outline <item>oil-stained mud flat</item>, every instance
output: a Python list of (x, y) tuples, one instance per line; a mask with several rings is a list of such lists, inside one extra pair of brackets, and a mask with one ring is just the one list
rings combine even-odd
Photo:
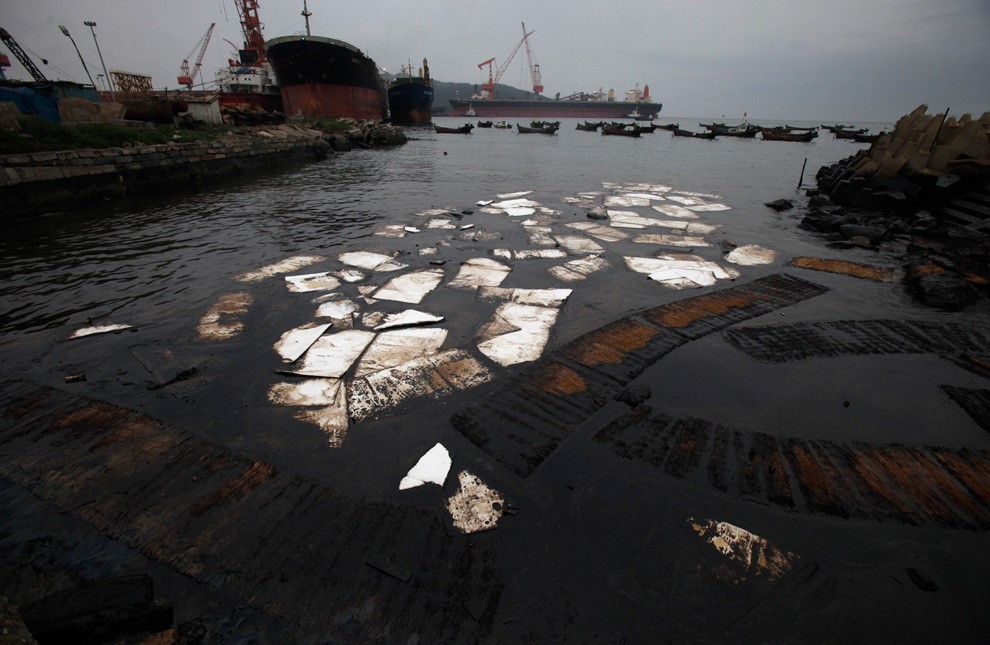
[(233, 454), (223, 448), (175, 430), (138, 413), (47, 388), (4, 381), (0, 386), (0, 473), (59, 511), (79, 518), (156, 561), (204, 585), (234, 593), (279, 618), (327, 637), (354, 641), (390, 641), (393, 634), (417, 634), (433, 643), (467, 641), (488, 630), (500, 595), (500, 575), (486, 563), (492, 557), (486, 544), (452, 539), (436, 515), (407, 506), (370, 502), (343, 495), (296, 476), (279, 473), (272, 465)]

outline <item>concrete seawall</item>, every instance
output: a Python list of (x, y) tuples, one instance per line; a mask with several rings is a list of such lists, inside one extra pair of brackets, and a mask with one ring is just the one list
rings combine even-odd
[(325, 157), (331, 150), (331, 145), (321, 131), (295, 126), (282, 125), (206, 141), (100, 149), (85, 149), (0, 156), (0, 212), (9, 215), (25, 215), (53, 208), (84, 205), (102, 199), (113, 199), (157, 192), (181, 185), (193, 185), (287, 162), (310, 160)]

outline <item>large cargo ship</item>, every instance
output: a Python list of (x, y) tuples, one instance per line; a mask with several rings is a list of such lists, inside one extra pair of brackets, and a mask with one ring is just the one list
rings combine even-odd
[(268, 40), (265, 44), (266, 55), (275, 73), (281, 93), (285, 114), (290, 117), (299, 116), (309, 119), (327, 117), (383, 120), (387, 118), (388, 106), (386, 93), (376, 63), (356, 47), (341, 40), (311, 35), (308, 9), (304, 1), (303, 15), (306, 20), (306, 35), (286, 36)]
[(450, 100), (452, 116), (505, 117), (581, 118), (592, 119), (621, 119), (630, 118), (642, 120), (649, 120), (657, 117), (662, 108), (662, 104), (651, 102), (649, 95), (649, 89), (647, 85), (641, 94), (638, 89), (628, 90), (626, 100), (619, 101), (603, 93), (581, 94), (559, 99), (553, 99), (540, 97), (533, 99), (500, 99), (477, 96), (467, 100), (454, 99)]
[(413, 76), (412, 65), (402, 66), (400, 74), (390, 84), (388, 90), (388, 99), (390, 118), (393, 123), (407, 124), (430, 123), (431, 119), (434, 91), (431, 82), (427, 60), (424, 57), (422, 66), (417, 76)]

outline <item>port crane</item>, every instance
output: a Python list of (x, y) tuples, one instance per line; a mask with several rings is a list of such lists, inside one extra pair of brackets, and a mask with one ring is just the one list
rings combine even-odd
[(244, 48), (240, 55), (241, 63), (252, 66), (260, 66), (266, 58), (265, 43), (262, 33), (262, 27), (258, 12), (258, 0), (235, 0), (244, 36)]
[[(23, 50), (13, 37), (4, 29), (0, 27), (0, 38), (17, 59), (37, 82), (49, 82), (46, 77)], [(43, 64), (47, 64), (47, 60), (42, 59)]]
[(543, 89), (538, 65), (533, 66), (531, 52), (528, 43), (528, 36), (535, 32), (526, 32), (525, 24), (521, 22), (523, 34), (522, 38), (494, 73), (492, 69), (496, 59), (494, 57), (478, 64), (478, 68), (483, 69), (487, 64), (488, 68), (488, 81), (481, 84), (482, 95), (486, 98), (495, 98), (495, 87), (520, 48), (525, 44), (529, 61), (530, 73), (533, 84), (533, 89), (538, 95)]
[(182, 62), (180, 69), (180, 74), (177, 78), (178, 84), (187, 86), (187, 89), (192, 89), (195, 77), (200, 70), (203, 58), (216, 23), (212, 23), (203, 37), (193, 50), (194, 53), (199, 46), (199, 52), (196, 61), (190, 73), (188, 58), (192, 56), (192, 51)]

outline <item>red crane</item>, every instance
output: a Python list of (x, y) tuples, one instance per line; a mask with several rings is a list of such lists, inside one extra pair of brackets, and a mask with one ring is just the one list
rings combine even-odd
[[(496, 58), (491, 58), (477, 65), (480, 70), (486, 65), (489, 65), (489, 74), (488, 81), (481, 84), (482, 95), (488, 98), (494, 98), (495, 94), (495, 87), (518, 51), (527, 41), (528, 36), (535, 32), (527, 33), (523, 24), (523, 37), (507, 57), (503, 63), (499, 66), (493, 77), (492, 66)], [(542, 90), (542, 84), (539, 89)], [(539, 73), (537, 66), (537, 74)]]
[(182, 62), (180, 69), (181, 73), (177, 78), (179, 85), (185, 85), (190, 91), (193, 87), (194, 80), (201, 67), (202, 61), (216, 23), (212, 23), (199, 43), (193, 48), (194, 53), (199, 46), (199, 52), (191, 73), (190, 71), (188, 58), (192, 56), (192, 51)]
[(539, 65), (533, 63), (533, 59), (528, 41), (524, 22), (522, 23), (523, 41), (526, 45), (527, 60), (529, 66), (532, 83), (533, 91), (536, 95), (541, 94), (544, 88), (542, 82)]

